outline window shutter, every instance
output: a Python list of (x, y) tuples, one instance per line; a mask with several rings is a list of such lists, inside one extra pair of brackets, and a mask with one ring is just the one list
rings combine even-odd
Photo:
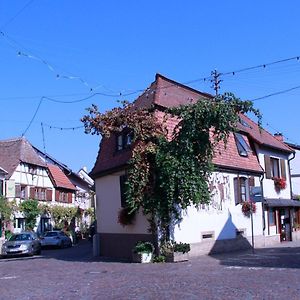
[(34, 187), (30, 187), (30, 197), (31, 199), (35, 199), (35, 188)]
[(264, 155), (265, 167), (266, 178), (269, 179), (273, 178), (272, 177), (271, 172), (271, 163), (270, 156), (266, 155)]
[(59, 191), (57, 190), (55, 190), (55, 201), (59, 201)]
[(52, 201), (52, 189), (47, 189), (46, 192), (46, 200), (48, 201)]
[(286, 179), (286, 163), (285, 165), (286, 161), (284, 159), (280, 159), (281, 176), (282, 178)]
[(25, 199), (26, 199), (30, 198), (28, 196), (28, 188), (29, 187), (25, 186)]
[(235, 178), (234, 179), (234, 189), (235, 203), (236, 205), (240, 203), (241, 201), (240, 193), (239, 182), (239, 177)]
[(21, 185), (19, 184), (15, 184), (15, 194), (17, 198), (20, 198), (21, 196)]
[(249, 188), (250, 186), (250, 188), (255, 186), (255, 183), (254, 176), (252, 176), (248, 178)]
[(68, 195), (68, 203), (72, 203), (72, 193), (69, 192)]

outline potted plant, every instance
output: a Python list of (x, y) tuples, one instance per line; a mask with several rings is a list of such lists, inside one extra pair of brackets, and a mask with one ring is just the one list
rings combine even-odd
[(147, 241), (138, 241), (133, 249), (133, 262), (148, 263), (150, 263), (152, 260), (153, 253), (154, 251), (154, 247), (152, 243)]
[(186, 243), (179, 242), (179, 243), (172, 241), (173, 242), (169, 242), (162, 244), (161, 249), (160, 249), (162, 254), (166, 257), (166, 262), (174, 262), (187, 261), (189, 258), (190, 244)]
[(245, 216), (249, 218), (252, 212), (253, 215), (256, 211), (256, 205), (253, 201), (247, 200), (249, 201), (244, 201), (242, 205), (242, 212), (244, 215)]
[(278, 177), (273, 177), (274, 184), (276, 192), (277, 191), (278, 192), (286, 188), (286, 180), (284, 178)]

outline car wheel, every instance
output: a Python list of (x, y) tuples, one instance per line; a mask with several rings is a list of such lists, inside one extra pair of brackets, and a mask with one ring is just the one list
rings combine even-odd
[(41, 255), (41, 248), (38, 248), (38, 250), (36, 252), (37, 255)]
[(28, 254), (29, 256), (33, 256), (34, 254), (34, 250), (32, 246), (31, 249)]
[(59, 247), (62, 249), (64, 248), (64, 242), (62, 240)]

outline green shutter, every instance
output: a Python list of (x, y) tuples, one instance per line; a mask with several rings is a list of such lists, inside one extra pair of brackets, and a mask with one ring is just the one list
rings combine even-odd
[(271, 167), (271, 163), (270, 156), (266, 155), (264, 155), (265, 167), (265, 171), (266, 177), (267, 179), (271, 179), (272, 178)]

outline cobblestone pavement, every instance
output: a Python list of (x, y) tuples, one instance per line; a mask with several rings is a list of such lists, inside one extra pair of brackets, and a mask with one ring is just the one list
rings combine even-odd
[(135, 264), (116, 262), (112, 262), (91, 258), (91, 243), (84, 242), (69, 249), (57, 250), (44, 250), (41, 256), (30, 258), (0, 259), (0, 299), (290, 299), (300, 299), (300, 245), (292, 244), (286, 244), (282, 247), (256, 250), (254, 254), (247, 252), (232, 253), (224, 255), (205, 256), (182, 263), (158, 264)]

